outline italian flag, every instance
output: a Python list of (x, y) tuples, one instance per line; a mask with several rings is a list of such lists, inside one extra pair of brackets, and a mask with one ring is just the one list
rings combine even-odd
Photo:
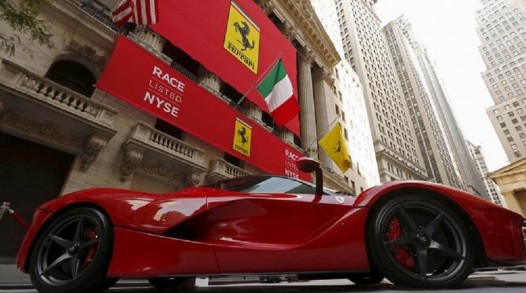
[(281, 127), (283, 126), (298, 114), (299, 110), (299, 106), (294, 95), (292, 83), (285, 69), (285, 67), (281, 59), (280, 59), (257, 88), (259, 92), (268, 104), (269, 110), (276, 124)]

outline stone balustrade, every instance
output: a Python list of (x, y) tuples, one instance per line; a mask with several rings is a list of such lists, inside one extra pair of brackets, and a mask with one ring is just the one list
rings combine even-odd
[[(165, 171), (161, 174), (157, 174), (169, 180), (175, 179), (179, 177), (185, 177), (192, 181), (199, 181), (198, 175), (207, 170), (204, 161), (204, 151), (188, 143), (162, 132), (143, 122), (139, 122), (132, 130), (129, 138), (124, 145), (125, 154), (122, 169), (122, 181), (127, 181), (137, 168), (150, 173), (162, 166)], [(196, 183), (190, 184), (195, 185)]]
[(189, 161), (193, 164), (204, 165), (204, 151), (198, 148), (162, 132), (143, 122), (139, 122), (133, 129), (130, 138), (140, 141), (147, 145), (156, 149), (174, 156), (181, 159)]
[(210, 168), (209, 173), (207, 176), (207, 181), (209, 182), (222, 179), (232, 178), (251, 175), (245, 170), (238, 167), (227, 162), (223, 159), (217, 158), (210, 162)]
[(118, 112), (114, 109), (82, 95), (53, 81), (25, 69), (18, 65), (7, 60), (2, 60), (0, 71), (0, 83), (5, 85), (20, 93), (21, 97), (38, 100), (49, 106), (63, 110), (80, 118), (83, 118), (112, 129), (114, 119)]

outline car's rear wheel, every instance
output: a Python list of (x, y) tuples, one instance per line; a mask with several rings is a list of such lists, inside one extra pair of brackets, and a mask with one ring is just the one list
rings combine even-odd
[(474, 264), (474, 256), (473, 241), (465, 224), (452, 208), (448, 207), (445, 203), (429, 196), (403, 195), (401, 196), (393, 197), (373, 208), (368, 228), (367, 242), (370, 258), (380, 273), (397, 285), (414, 287), (431, 288), (455, 287), (461, 284), (472, 272)]
[(159, 290), (173, 289), (194, 288), (195, 286), (195, 278), (191, 277), (157, 277), (155, 278), (149, 278), (148, 280), (151, 285), (155, 288)]
[(59, 293), (74, 292), (78, 293), (91, 292), (102, 292), (115, 283), (116, 279), (105, 278), (111, 256), (113, 241), (113, 230), (110, 222), (104, 214), (96, 209), (88, 207), (82, 207), (70, 210), (59, 216), (50, 223), (39, 236), (32, 251), (29, 267), (30, 278), (35, 288), (42, 293)]

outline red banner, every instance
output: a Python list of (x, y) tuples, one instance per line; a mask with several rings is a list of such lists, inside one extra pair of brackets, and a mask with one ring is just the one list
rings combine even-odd
[[(286, 70), (292, 81), (295, 97), (297, 97), (297, 80), (296, 51), (293, 45), (283, 35), (253, 0), (179, 0), (175, 1), (159, 1), (159, 22), (155, 25), (151, 26), (153, 30), (163, 36), (176, 46), (180, 48), (222, 79), (243, 94), (247, 94), (247, 98), (268, 113), (268, 106), (255, 87), (279, 57), (283, 60)], [(300, 136), (298, 116), (286, 125), (287, 129)]]
[(298, 171), (294, 163), (296, 158), (303, 155), (295, 149), (285, 143), (261, 126), (232, 108), (219, 98), (205, 90), (140, 47), (123, 36), (119, 36), (112, 56), (97, 84), (98, 88), (139, 108), (151, 114), (232, 155), (237, 157), (254, 166), (271, 174), (284, 175), (310, 181), (310, 175)]

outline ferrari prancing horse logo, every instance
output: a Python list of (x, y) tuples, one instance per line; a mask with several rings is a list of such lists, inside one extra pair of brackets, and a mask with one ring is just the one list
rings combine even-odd
[(224, 48), (237, 59), (255, 74), (258, 74), (259, 49), (260, 39), (260, 29), (257, 25), (236, 3), (232, 1), (230, 7), (227, 24), (224, 42)]
[(251, 148), (252, 128), (249, 124), (239, 119), (236, 119), (233, 144), (233, 149), (249, 157), (250, 155)]

